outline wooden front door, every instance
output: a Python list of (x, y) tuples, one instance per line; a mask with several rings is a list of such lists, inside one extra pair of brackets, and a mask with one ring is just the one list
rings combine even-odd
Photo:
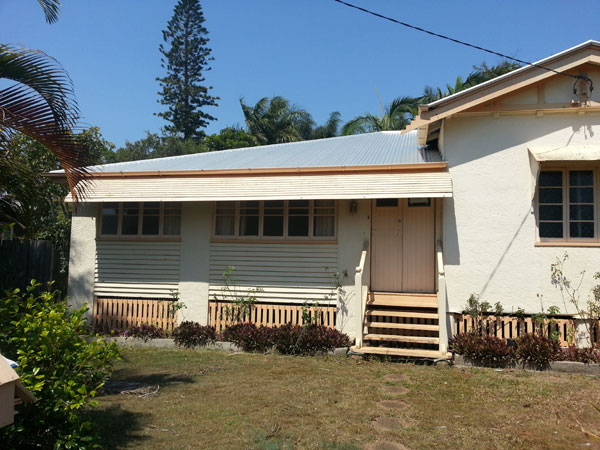
[(435, 292), (435, 223), (434, 202), (430, 199), (379, 199), (373, 201), (372, 226), (371, 285), (372, 291), (393, 292), (416, 292), (431, 293)]

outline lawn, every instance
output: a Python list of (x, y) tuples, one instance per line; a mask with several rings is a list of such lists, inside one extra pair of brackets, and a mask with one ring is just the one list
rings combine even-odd
[(99, 396), (99, 404), (90, 414), (99, 425), (105, 448), (184, 449), (363, 449), (377, 441), (401, 444), (410, 449), (446, 448), (525, 449), (593, 448), (598, 444), (580, 430), (600, 431), (600, 414), (590, 404), (600, 404), (600, 378), (590, 376), (519, 371), (499, 372), (489, 369), (463, 369), (336, 357), (295, 357), (210, 351), (144, 350), (127, 350), (115, 369), (113, 380), (159, 384), (158, 394), (144, 397), (116, 394)]

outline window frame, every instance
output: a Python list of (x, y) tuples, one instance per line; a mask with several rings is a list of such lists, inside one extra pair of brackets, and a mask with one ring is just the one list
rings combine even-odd
[[(102, 202), (99, 208), (97, 222), (97, 238), (101, 239), (146, 240), (169, 240), (174, 239), (179, 240), (181, 235), (181, 220), (183, 211), (181, 202), (167, 202), (170, 203), (179, 203), (179, 208), (180, 228), (178, 234), (164, 234), (164, 220), (165, 202), (158, 202), (154, 201), (150, 202), (114, 202)], [(159, 203), (159, 234), (142, 234), (144, 211), (144, 203)], [(103, 207), (105, 203), (118, 203), (117, 224), (117, 234), (102, 234), (103, 220)], [(122, 234), (122, 226), (124, 211), (129, 203), (138, 203), (138, 221), (136, 234)]]
[[(536, 244), (542, 244), (561, 246), (571, 246), (580, 244), (585, 245), (600, 246), (600, 222), (599, 218), (600, 204), (600, 166), (587, 164), (564, 164), (557, 165), (550, 163), (542, 163), (539, 169), (535, 192), (535, 202)], [(581, 170), (593, 171), (593, 195), (594, 217), (593, 221), (594, 225), (594, 238), (582, 237), (570, 237), (571, 228), (570, 211), (571, 202), (569, 196), (571, 186), (569, 172)], [(563, 210), (562, 213), (563, 237), (559, 238), (540, 237), (540, 216), (539, 212), (540, 206), (539, 196), (540, 192), (539, 175), (543, 172), (551, 172), (561, 172), (563, 184), (562, 201)]]
[(286, 242), (297, 241), (301, 242), (316, 241), (337, 241), (338, 207), (339, 202), (333, 199), (334, 219), (334, 225), (333, 229), (334, 233), (332, 236), (314, 236), (314, 219), (315, 215), (314, 200), (309, 200), (308, 210), (309, 232), (308, 236), (288, 236), (289, 212), (289, 204), (290, 200), (283, 200), (284, 204), (283, 209), (283, 236), (264, 236), (264, 200), (259, 200), (259, 218), (258, 235), (254, 236), (240, 235), (240, 205), (241, 201), (222, 201), (225, 203), (234, 203), (234, 235), (220, 235), (216, 234), (217, 202), (213, 202), (213, 208), (211, 234), (213, 241), (229, 241), (262, 242), (267, 241)]

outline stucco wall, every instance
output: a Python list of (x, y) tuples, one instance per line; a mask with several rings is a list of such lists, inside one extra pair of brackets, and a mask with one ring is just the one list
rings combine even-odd
[(88, 317), (91, 317), (91, 309), (93, 300), (95, 260), (96, 252), (96, 219), (98, 208), (98, 203), (89, 203), (85, 204), (79, 204), (73, 214), (71, 228), (71, 239), (69, 259), (68, 292), (69, 299), (68, 303), (70, 307), (78, 308), (87, 303), (89, 307)]
[(209, 260), (210, 243), (211, 203), (189, 202), (183, 202), (182, 207), (180, 282), (179, 287), (180, 300), (184, 303), (186, 308), (180, 311), (179, 321), (184, 320), (190, 320), (204, 324), (208, 323)]
[(454, 198), (444, 200), (444, 251), (447, 279), (449, 311), (460, 311), (471, 293), (480, 294), (482, 299), (494, 303), (500, 301), (508, 312), (521, 307), (532, 313), (541, 311), (541, 300), (546, 309), (553, 304), (561, 308), (561, 312), (574, 312), (563, 302), (560, 292), (550, 284), (550, 265), (567, 250), (569, 257), (566, 271), (574, 279), (581, 270), (588, 270), (581, 291), (587, 294), (593, 282), (592, 274), (600, 269), (600, 248), (552, 247), (535, 247), (536, 236), (531, 187), (532, 180), (528, 152), (528, 146), (565, 146), (575, 144), (600, 144), (600, 115), (564, 115), (525, 116), (502, 116), (496, 119), (489, 116), (457, 117), (445, 121), (443, 146), (453, 180)]

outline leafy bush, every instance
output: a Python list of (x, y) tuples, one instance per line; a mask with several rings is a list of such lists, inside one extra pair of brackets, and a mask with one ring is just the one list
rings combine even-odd
[(277, 350), (282, 354), (301, 355), (314, 355), (320, 353), (326, 353), (335, 349), (335, 348), (349, 346), (351, 342), (349, 337), (335, 329), (328, 328), (321, 325), (311, 324), (304, 326), (286, 324), (276, 329), (274, 343)]
[(166, 332), (161, 328), (159, 328), (153, 325), (143, 324), (140, 326), (132, 327), (128, 329), (123, 333), (126, 338), (137, 338), (141, 339), (145, 342), (154, 339), (166, 338), (167, 336)]
[(14, 424), (0, 430), (0, 439), (3, 448), (92, 448), (97, 439), (93, 424), (85, 420), (81, 413), (85, 406), (94, 404), (93, 397), (109, 376), (113, 361), (119, 356), (116, 344), (110, 344), (98, 338), (89, 342), (81, 336), (88, 330), (85, 317), (86, 307), (73, 311), (68, 308), (65, 301), (58, 298), (58, 292), (40, 292), (40, 285), (33, 282), (23, 293), (19, 290), (7, 291), (0, 301), (0, 353), (12, 359), (16, 359), (20, 365), (17, 370), (25, 387), (36, 396), (37, 402), (33, 404), (26, 403), (18, 407)]
[(196, 322), (188, 321), (183, 321), (173, 332), (173, 338), (175, 343), (179, 346), (187, 348), (190, 348), (198, 346), (204, 346), (216, 342), (217, 334), (215, 328), (212, 326), (203, 326)]
[(516, 350), (515, 354), (520, 363), (524, 366), (531, 367), (540, 370), (548, 368), (551, 361), (556, 360), (560, 353), (560, 345), (558, 341), (537, 334), (527, 333), (516, 339)]
[(262, 326), (258, 327), (252, 323), (241, 323), (227, 327), (223, 332), (223, 339), (226, 341), (231, 342), (243, 349), (244, 351), (255, 352), (264, 352), (272, 348), (274, 344), (275, 329), (273, 328)]
[(515, 361), (515, 352), (514, 347), (510, 346), (502, 339), (491, 336), (483, 336), (473, 333), (465, 333), (457, 335), (453, 338), (450, 344), (452, 350), (459, 354), (471, 359), (477, 363), (489, 367), (503, 367), (513, 365)]
[(562, 348), (556, 358), (557, 360), (566, 361), (570, 361), (581, 362), (586, 364), (595, 363), (600, 363), (600, 348), (579, 348), (574, 346), (570, 346), (566, 348)]
[(245, 351), (254, 351), (263, 352), (275, 347), (281, 354), (298, 355), (312, 355), (332, 351), (336, 348), (351, 345), (350, 337), (336, 330), (321, 325), (311, 324), (303, 326), (287, 324), (279, 327), (270, 328), (263, 326), (258, 327), (251, 323), (241, 323), (226, 328), (222, 335), (225, 340), (236, 344)]

